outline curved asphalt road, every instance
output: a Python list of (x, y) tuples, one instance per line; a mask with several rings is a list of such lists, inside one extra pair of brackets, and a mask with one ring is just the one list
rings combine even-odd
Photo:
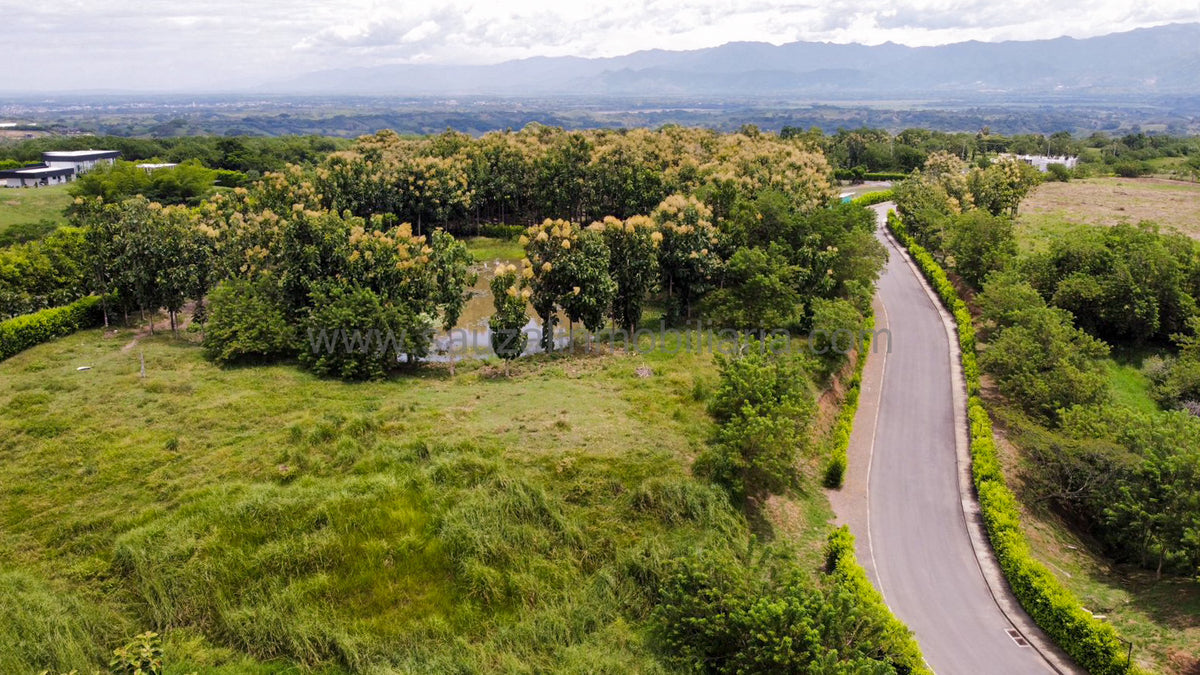
[[(953, 389), (948, 338), (940, 312), (901, 253), (881, 234), (890, 258), (877, 289), (891, 336), (891, 353), (884, 356), (886, 336), (878, 338), (879, 351), (872, 358), (885, 358), (869, 468), (867, 529), (866, 556), (876, 582), (892, 611), (914, 631), (928, 664), (938, 675), (1015, 674), (1056, 672), (1033, 647), (1020, 645), (1005, 631), (1014, 627), (992, 597), (972, 547), (960, 494)], [(878, 208), (881, 226), (889, 204)]]

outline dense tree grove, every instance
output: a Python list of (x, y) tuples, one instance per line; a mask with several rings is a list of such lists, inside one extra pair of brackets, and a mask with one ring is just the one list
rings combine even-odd
[[(607, 322), (631, 335), (639, 327), (646, 302), (660, 302), (667, 322), (683, 323), (702, 317), (711, 324), (743, 330), (810, 330), (816, 300), (846, 298), (864, 316), (885, 254), (873, 237), (873, 218), (861, 207), (833, 204), (831, 171), (820, 151), (803, 138), (784, 138), (752, 130), (726, 135), (695, 129), (570, 132), (532, 124), (519, 132), (492, 133), (476, 139), (453, 131), (425, 138), (403, 138), (389, 131), (368, 136), (316, 163), (287, 165), (243, 187), (213, 191), (214, 172), (195, 161), (170, 170), (147, 172), (125, 162), (94, 172), (73, 186), (72, 229), (0, 252), (0, 313), (14, 315), (66, 303), (89, 293), (101, 294), (107, 318), (167, 311), (173, 328), (184, 305), (193, 306), (210, 355), (220, 362), (293, 356), (318, 373), (347, 377), (379, 377), (398, 356), (413, 363), (428, 354), (433, 331), (454, 326), (472, 281), (471, 260), (453, 233), (472, 233), (484, 226), (524, 230), (525, 259), (512, 290), (527, 300), (543, 324), (542, 349), (552, 349), (557, 322), (599, 331)], [(236, 138), (217, 144), (229, 157), (247, 149)], [(517, 323), (516, 306), (497, 326)], [(341, 360), (333, 341), (357, 357)], [(272, 320), (249, 326), (257, 312)]]

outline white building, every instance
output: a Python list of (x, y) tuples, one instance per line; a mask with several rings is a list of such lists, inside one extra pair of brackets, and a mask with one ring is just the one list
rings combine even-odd
[(1077, 162), (1078, 158), (1073, 156), (1055, 156), (1008, 154), (1002, 156), (1012, 157), (1035, 167), (1041, 172), (1047, 172), (1049, 164), (1062, 164), (1068, 169), (1074, 169)]
[(42, 165), (30, 167), (0, 171), (0, 180), (3, 180), (6, 187), (35, 187), (60, 184), (69, 182), (73, 179), (75, 172), (73, 168), (58, 168)]
[(8, 170), (0, 171), (0, 179), (5, 187), (33, 187), (53, 185), (71, 182), (78, 175), (85, 173), (99, 165), (111, 165), (120, 155), (120, 151), (96, 150), (85, 150), (81, 151), (63, 151), (43, 152), (43, 164)]
[(43, 152), (42, 156), (44, 164), (54, 168), (73, 168), (76, 175), (83, 174), (99, 165), (111, 165), (120, 155), (120, 151), (92, 150), (83, 150), (79, 151), (59, 151)]

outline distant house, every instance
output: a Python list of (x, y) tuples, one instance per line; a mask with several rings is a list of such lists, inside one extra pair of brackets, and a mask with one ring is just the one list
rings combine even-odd
[(76, 176), (87, 172), (99, 165), (111, 165), (120, 155), (120, 151), (98, 150), (85, 150), (81, 151), (56, 151), (43, 153), (43, 163), (16, 169), (0, 171), (0, 179), (6, 187), (34, 187), (54, 185), (73, 181)]
[(73, 168), (76, 175), (81, 175), (101, 164), (110, 165), (122, 154), (118, 151), (94, 150), (83, 150), (79, 151), (62, 151), (42, 152), (43, 163), (53, 168)]
[(135, 166), (148, 172), (152, 172), (159, 169), (166, 169), (178, 166), (176, 163), (140, 163)]
[(1068, 169), (1074, 169), (1078, 159), (1077, 157), (1069, 156), (1019, 155), (1021, 154), (1014, 155), (1009, 154), (1001, 156), (1012, 157), (1018, 160), (1033, 166), (1041, 172), (1047, 172), (1049, 164), (1062, 164)]
[(57, 168), (44, 165), (36, 165), (17, 169), (0, 171), (0, 180), (3, 180), (6, 187), (35, 187), (60, 184), (70, 182), (75, 174), (74, 168)]

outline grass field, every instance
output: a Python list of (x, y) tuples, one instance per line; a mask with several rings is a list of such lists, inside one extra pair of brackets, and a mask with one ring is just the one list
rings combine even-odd
[[(437, 365), (381, 382), (353, 384), (321, 380), (291, 365), (221, 369), (209, 364), (194, 341), (161, 336), (131, 344), (132, 331), (106, 335), (95, 329), (37, 347), (0, 364), (0, 571), (0, 672), (79, 668), (85, 673), (128, 637), (153, 627), (163, 630), (170, 673), (317, 672), (361, 671), (654, 672), (662, 669), (648, 647), (645, 586), (673, 550), (744, 542), (750, 527), (717, 490), (690, 477), (689, 464), (714, 432), (702, 399), (717, 380), (711, 356), (699, 354), (541, 356), (517, 362), (510, 378), (483, 362), (463, 362), (453, 376)], [(793, 537), (808, 569), (817, 570), (831, 512), (819, 488), (772, 502), (758, 535)], [(31, 656), (28, 639), (57, 635)], [(143, 353), (148, 377), (137, 374)]]
[(1078, 224), (1113, 225), (1122, 222), (1137, 223), (1145, 219), (1200, 239), (1200, 184), (1151, 178), (1128, 179), (1122, 178), (1094, 178), (1067, 182), (1049, 182), (1041, 184), (1022, 202), (1018, 222), (1018, 234), (1030, 249), (1045, 245), (1049, 237), (1060, 237), (1069, 233), (1071, 227)]
[(37, 223), (43, 220), (49, 220), (60, 224), (65, 222), (63, 211), (70, 203), (72, 198), (67, 192), (68, 185), (60, 185), (37, 188), (0, 188), (0, 233), (11, 226)]

